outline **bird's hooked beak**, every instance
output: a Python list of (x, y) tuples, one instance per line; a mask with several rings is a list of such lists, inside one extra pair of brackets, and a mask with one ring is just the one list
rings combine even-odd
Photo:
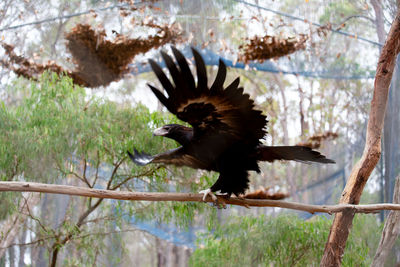
[(157, 128), (155, 131), (154, 129), (153, 136), (166, 136), (168, 134), (168, 130), (163, 127), (159, 127), (161, 128)]

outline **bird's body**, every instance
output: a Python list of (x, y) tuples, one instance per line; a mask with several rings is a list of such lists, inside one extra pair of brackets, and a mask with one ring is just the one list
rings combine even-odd
[(149, 85), (153, 92), (163, 105), (180, 119), (190, 124), (193, 128), (175, 124), (166, 125), (156, 130), (153, 134), (174, 139), (182, 146), (175, 149), (153, 156), (135, 151), (135, 156), (128, 152), (131, 159), (136, 163), (142, 165), (153, 163), (173, 164), (179, 166), (188, 166), (193, 168), (219, 172), (220, 176), (210, 191), (238, 195), (243, 194), (248, 187), (248, 171), (260, 171), (258, 161), (293, 160), (308, 162), (335, 163), (318, 152), (302, 146), (263, 146), (260, 141), (266, 134), (265, 128), (267, 123), (266, 116), (254, 108), (254, 101), (250, 99), (248, 94), (243, 94), (243, 88), (240, 88), (238, 78), (225, 88), (223, 86), (226, 74), (226, 67), (221, 60), (217, 75), (212, 87), (208, 87), (205, 65), (200, 55), (196, 50), (192, 48), (197, 70), (197, 85), (186, 61), (182, 54), (173, 47), (172, 49), (177, 61), (177, 66), (166, 53), (161, 52), (175, 84), (174, 86), (161, 69), (154, 61), (150, 60), (150, 65), (169, 96), (168, 98), (153, 86)]

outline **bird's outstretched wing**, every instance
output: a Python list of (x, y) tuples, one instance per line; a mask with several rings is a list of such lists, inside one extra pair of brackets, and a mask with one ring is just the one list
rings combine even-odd
[(230, 85), (225, 88), (223, 86), (226, 76), (226, 67), (222, 60), (219, 61), (219, 66), (216, 78), (211, 87), (208, 87), (208, 81), (206, 69), (204, 62), (200, 54), (196, 50), (192, 48), (194, 58), (197, 71), (197, 85), (194, 77), (184, 56), (176, 48), (172, 47), (172, 51), (176, 59), (176, 64), (171, 57), (164, 52), (160, 52), (172, 77), (172, 83), (167, 77), (159, 65), (152, 60), (149, 61), (152, 68), (166, 92), (167, 96), (155, 87), (149, 85), (152, 91), (164, 106), (172, 113), (182, 120), (189, 123), (193, 128), (194, 133), (193, 138), (207, 148), (208, 152), (216, 154), (220, 153), (235, 142), (245, 142), (251, 144), (258, 144), (260, 139), (264, 137), (266, 133), (265, 128), (267, 122), (265, 117), (261, 111), (254, 109), (254, 101), (250, 99), (248, 94), (243, 93), (243, 88), (239, 88), (239, 78), (236, 78)]
[(207, 169), (207, 165), (198, 159), (191, 156), (186, 153), (185, 152), (183, 147), (177, 147), (179, 148), (169, 150), (163, 153), (152, 156), (148, 154), (139, 152), (134, 148), (134, 155), (128, 151), (127, 152), (130, 158), (135, 164), (143, 166), (151, 163), (172, 164), (178, 166), (186, 166), (191, 167), (197, 169)]

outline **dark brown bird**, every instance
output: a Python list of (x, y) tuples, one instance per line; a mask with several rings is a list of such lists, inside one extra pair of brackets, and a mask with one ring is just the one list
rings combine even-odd
[(170, 56), (163, 52), (161, 54), (171, 75), (173, 84), (167, 77), (158, 64), (151, 60), (149, 62), (154, 72), (168, 95), (167, 97), (155, 87), (149, 85), (152, 91), (164, 106), (181, 120), (190, 124), (192, 128), (175, 124), (168, 124), (154, 131), (154, 135), (168, 137), (178, 142), (182, 146), (154, 156), (139, 152), (135, 150), (135, 154), (128, 153), (133, 162), (140, 165), (145, 165), (151, 163), (173, 164), (179, 166), (188, 166), (193, 168), (219, 172), (220, 176), (210, 189), (202, 191), (204, 198), (209, 194), (215, 199), (213, 192), (220, 192), (229, 196), (233, 193), (237, 196), (244, 193), (249, 184), (248, 173), (249, 169), (260, 173), (258, 161), (292, 160), (304, 162), (335, 163), (334, 161), (307, 147), (299, 146), (263, 146), (260, 141), (266, 134), (267, 119), (260, 110), (255, 110), (254, 101), (250, 99), (248, 94), (243, 93), (243, 88), (239, 87), (239, 78), (235, 79), (231, 84), (224, 88), (224, 84), (226, 76), (226, 66), (220, 59), (217, 75), (212, 85), (209, 88), (205, 64), (200, 54), (192, 48), (194, 58), (197, 71), (197, 85), (185, 58), (176, 48), (172, 47), (172, 51), (176, 59), (177, 65)]

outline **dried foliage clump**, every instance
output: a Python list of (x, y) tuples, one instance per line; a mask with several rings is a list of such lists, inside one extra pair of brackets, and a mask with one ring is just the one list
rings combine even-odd
[(245, 39), (248, 43), (239, 46), (239, 50), (241, 50), (238, 57), (238, 61), (241, 61), (247, 63), (252, 60), (256, 60), (260, 62), (273, 58), (277, 58), (291, 54), (298, 50), (301, 50), (305, 48), (305, 44), (308, 38), (308, 35), (301, 34), (297, 37), (282, 38), (274, 36), (266, 35), (262, 37), (256, 36), (252, 38), (247, 38)]
[(289, 194), (281, 192), (275, 192), (269, 187), (263, 187), (255, 191), (247, 193), (244, 197), (244, 198), (251, 199), (261, 199), (280, 200), (289, 197)]
[(72, 61), (76, 64), (76, 68), (72, 71), (63, 69), (62, 67), (52, 62), (45, 64), (39, 64), (31, 60), (15, 54), (13, 46), (6, 44), (2, 44), (10, 61), (1, 60), (2, 65), (12, 70), (17, 74), (29, 78), (35, 79), (46, 70), (52, 71), (59, 74), (64, 73), (72, 78), (75, 84), (87, 87), (92, 87), (105, 86), (114, 81), (120, 80), (122, 76), (130, 71), (128, 64), (132, 62), (135, 56), (141, 53), (145, 53), (153, 48), (158, 48), (168, 43), (175, 43), (183, 41), (183, 32), (178, 24), (166, 25), (158, 25), (152, 22), (147, 22), (140, 25), (157, 29), (157, 33), (144, 39), (142, 38), (131, 39), (121, 34), (117, 34), (116, 38), (112, 41), (107, 40), (105, 30), (96, 31), (89, 25), (79, 24), (68, 33), (66, 35), (67, 44), (66, 45), (73, 57)]
[(128, 64), (132, 62), (133, 58), (140, 53), (145, 53), (153, 48), (157, 48), (167, 43), (174, 43), (182, 40), (182, 32), (177, 25), (157, 25), (153, 23), (148, 23), (143, 26), (157, 28), (157, 33), (145, 39), (140, 38), (136, 39), (129, 39), (122, 35), (118, 35), (114, 41), (105, 40), (106, 35), (104, 30), (97, 32), (88, 25), (79, 24), (66, 35), (67, 43), (67, 47), (73, 56), (73, 60), (77, 66), (75, 72), (78, 77), (77, 82), (81, 85), (89, 87), (95, 87), (109, 84), (110, 82), (119, 80), (123, 75), (129, 71)]
[(14, 50), (14, 46), (2, 42), (1, 45), (4, 49), (5, 53), (8, 57), (8, 60), (2, 59), (1, 58), (0, 63), (2, 66), (11, 70), (19, 76), (22, 76), (29, 79), (30, 78), (36, 79), (37, 74), (43, 73), (46, 69), (47, 70), (60, 74), (64, 71), (62, 67), (51, 61), (44, 64), (37, 63), (30, 59), (25, 58), (16, 54)]
[(320, 148), (322, 141), (331, 140), (333, 140), (337, 138), (339, 134), (332, 132), (329, 131), (324, 133), (315, 135), (308, 138), (309, 139), (305, 142), (301, 142), (296, 145), (306, 146), (310, 148), (315, 149)]

